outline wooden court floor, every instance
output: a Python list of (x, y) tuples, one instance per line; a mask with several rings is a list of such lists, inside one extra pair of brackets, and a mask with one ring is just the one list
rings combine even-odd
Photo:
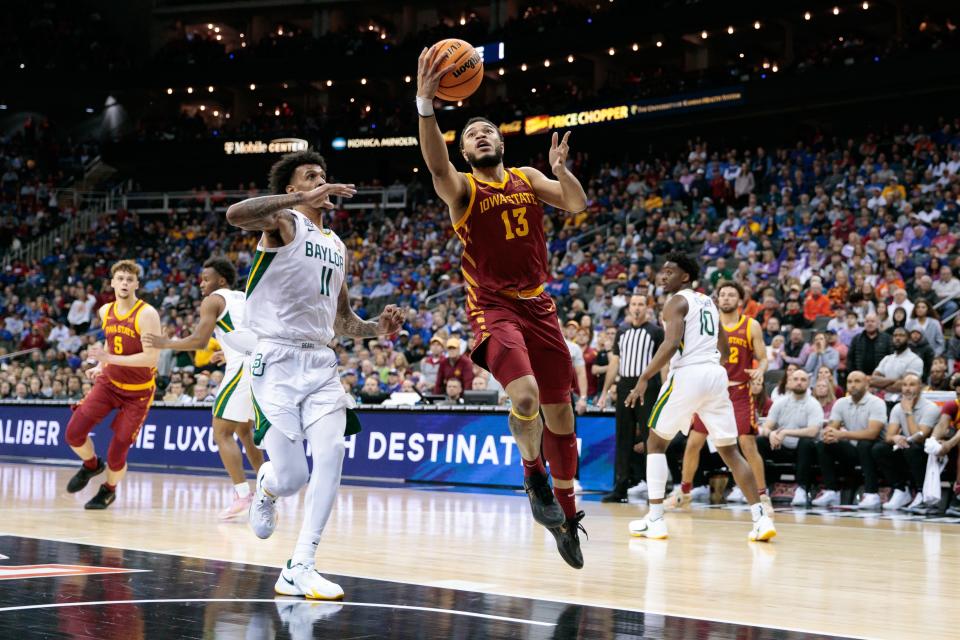
[[(663, 542), (629, 538), (627, 521), (641, 515), (643, 507), (583, 502), (589, 539), (582, 541), (586, 566), (581, 572), (568, 568), (557, 555), (551, 535), (531, 521), (525, 496), (441, 491), (406, 485), (372, 487), (344, 485), (318, 554), (317, 568), (329, 574), (601, 607), (825, 635), (893, 639), (958, 637), (957, 600), (960, 596), (960, 525), (875, 519), (849, 519), (787, 513), (777, 514), (778, 537), (770, 544), (748, 544), (749, 513), (704, 509), (669, 516), (671, 538)], [(270, 540), (257, 540), (243, 521), (221, 522), (215, 516), (231, 497), (227, 481), (218, 477), (131, 471), (118, 491), (118, 500), (105, 512), (87, 512), (81, 507), (94, 491), (96, 482), (78, 495), (66, 494), (65, 487), (74, 467), (0, 463), (0, 534), (275, 567), (287, 561), (302, 515), (302, 497), (282, 500), (278, 529)]]

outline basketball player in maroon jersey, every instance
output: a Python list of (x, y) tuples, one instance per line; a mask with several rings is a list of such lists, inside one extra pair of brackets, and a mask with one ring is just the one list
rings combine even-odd
[[(717, 288), (717, 297), (720, 320), (728, 337), (730, 356), (724, 364), (729, 378), (728, 392), (733, 405), (738, 431), (738, 444), (756, 479), (761, 501), (769, 514), (773, 513), (772, 503), (766, 488), (764, 462), (758, 451), (756, 441), (758, 427), (753, 397), (750, 388), (751, 380), (758, 379), (762, 382), (768, 363), (762, 331), (758, 321), (740, 313), (746, 293), (738, 283), (731, 281), (719, 281)], [(707, 431), (700, 418), (696, 416), (686, 443), (682, 468), (682, 482), (669, 501), (674, 508), (686, 508), (691, 502), (690, 490), (699, 464), (701, 450), (707, 439)], [(752, 367), (755, 359), (758, 366)]]
[[(578, 458), (569, 383), (573, 378), (572, 361), (557, 319), (556, 306), (544, 289), (548, 276), (548, 259), (543, 229), (544, 203), (576, 213), (585, 209), (586, 196), (578, 180), (566, 169), (569, 131), (560, 142), (554, 132), (548, 157), (555, 181), (532, 167), (504, 169), (503, 160), (504, 143), (498, 129), (486, 118), (469, 119), (460, 137), (460, 150), (473, 172), (460, 174), (452, 164), (433, 111), (433, 100), (441, 78), (450, 68), (443, 57), (431, 64), (436, 48), (422, 51), (419, 61), (417, 103), (421, 149), (438, 195), (448, 206), (452, 224), (463, 245), (461, 264), (467, 288), (467, 307), (474, 338), (470, 359), (487, 370), (503, 385), (513, 404), (508, 421), (522, 459), (525, 486), (535, 520), (550, 530), (565, 561), (575, 569), (583, 566), (578, 531), (584, 513), (576, 510), (573, 482)], [(553, 492), (541, 455), (541, 449), (553, 475)]]
[[(95, 496), (85, 504), (85, 509), (106, 509), (115, 499), (115, 489), (127, 470), (126, 460), (129, 449), (135, 441), (151, 405), (155, 390), (155, 376), (159, 350), (145, 347), (140, 338), (145, 334), (159, 334), (161, 326), (159, 314), (152, 306), (137, 298), (136, 291), (139, 285), (140, 266), (132, 260), (121, 260), (111, 267), (111, 283), (116, 300), (100, 308), (99, 314), (105, 337), (105, 345), (95, 344), (88, 351), (88, 356), (99, 364), (85, 373), (95, 383), (87, 397), (73, 407), (73, 414), (66, 428), (66, 441), (83, 462), (82, 468), (68, 481), (67, 492), (74, 493), (81, 491), (93, 476), (107, 471), (106, 481)], [(110, 426), (113, 433), (107, 452), (106, 462), (97, 456), (93, 442), (88, 436), (94, 427), (114, 409), (118, 411)]]

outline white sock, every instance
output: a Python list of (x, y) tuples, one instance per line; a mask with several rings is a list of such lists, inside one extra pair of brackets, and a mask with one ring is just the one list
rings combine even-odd
[(665, 496), (665, 489), (669, 471), (665, 454), (661, 453), (651, 453), (647, 455), (647, 474), (648, 496), (650, 500), (663, 499)]
[(662, 518), (664, 513), (663, 503), (656, 503), (649, 505), (648, 519), (652, 521), (658, 520)]
[(235, 490), (239, 498), (246, 498), (250, 493), (250, 488), (248, 483), (245, 481), (234, 485)]
[(318, 545), (323, 531), (332, 511), (340, 484), (342, 465), (345, 449), (343, 434), (346, 422), (346, 410), (340, 410), (326, 416), (308, 428), (305, 435), (310, 447), (313, 463), (313, 467), (305, 495), (304, 518), (292, 558), (292, 564), (302, 563), (308, 566), (314, 566)]
[(751, 514), (753, 521), (757, 521), (763, 514), (763, 505), (760, 503), (757, 503), (750, 505)]

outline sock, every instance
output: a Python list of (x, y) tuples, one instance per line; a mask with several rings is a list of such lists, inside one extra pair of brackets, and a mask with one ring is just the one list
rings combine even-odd
[(750, 505), (751, 514), (753, 521), (757, 521), (763, 514), (763, 505), (760, 503), (757, 503)]
[(543, 456), (550, 467), (550, 471), (554, 478), (565, 480), (571, 480), (576, 476), (579, 455), (577, 447), (576, 433), (560, 434), (555, 433), (545, 427), (543, 433)]
[(95, 471), (99, 465), (99, 458), (95, 455), (89, 459), (83, 461), (83, 467), (91, 471)]
[(248, 483), (245, 481), (234, 485), (235, 490), (239, 498), (246, 498), (250, 493), (250, 488)]
[(690, 482), (681, 482), (681, 491), (683, 494), (687, 494), (691, 493), (692, 487), (692, 483)]
[(117, 486), (106, 482), (102, 484), (105, 488), (112, 492), (115, 492)]
[(573, 487), (564, 489), (553, 487), (554, 496), (561, 507), (565, 515), (568, 519), (573, 517), (576, 513), (575, 491)]
[(546, 470), (543, 462), (542, 457), (538, 456), (536, 460), (531, 461), (521, 458), (523, 469), (525, 479), (526, 478), (536, 474), (546, 475)]
[(648, 519), (652, 521), (661, 519), (664, 514), (664, 508), (662, 503), (653, 503), (649, 505)]
[(758, 489), (758, 495), (761, 496), (767, 495), (767, 489), (766, 487), (762, 487)]
[(648, 494), (650, 500), (660, 500), (664, 498), (665, 494), (666, 483), (669, 472), (665, 454), (661, 453), (649, 453), (647, 457), (647, 472)]

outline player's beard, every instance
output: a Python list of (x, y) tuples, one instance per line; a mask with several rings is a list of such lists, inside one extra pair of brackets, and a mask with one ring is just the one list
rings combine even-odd
[(719, 307), (720, 311), (723, 313), (732, 313), (736, 311), (737, 307), (733, 307), (728, 309), (722, 308), (724, 307)]
[(467, 160), (471, 167), (478, 168), (488, 168), (495, 167), (502, 163), (503, 157), (503, 149), (495, 147), (493, 153), (488, 155), (478, 157), (478, 156), (467, 154)]

